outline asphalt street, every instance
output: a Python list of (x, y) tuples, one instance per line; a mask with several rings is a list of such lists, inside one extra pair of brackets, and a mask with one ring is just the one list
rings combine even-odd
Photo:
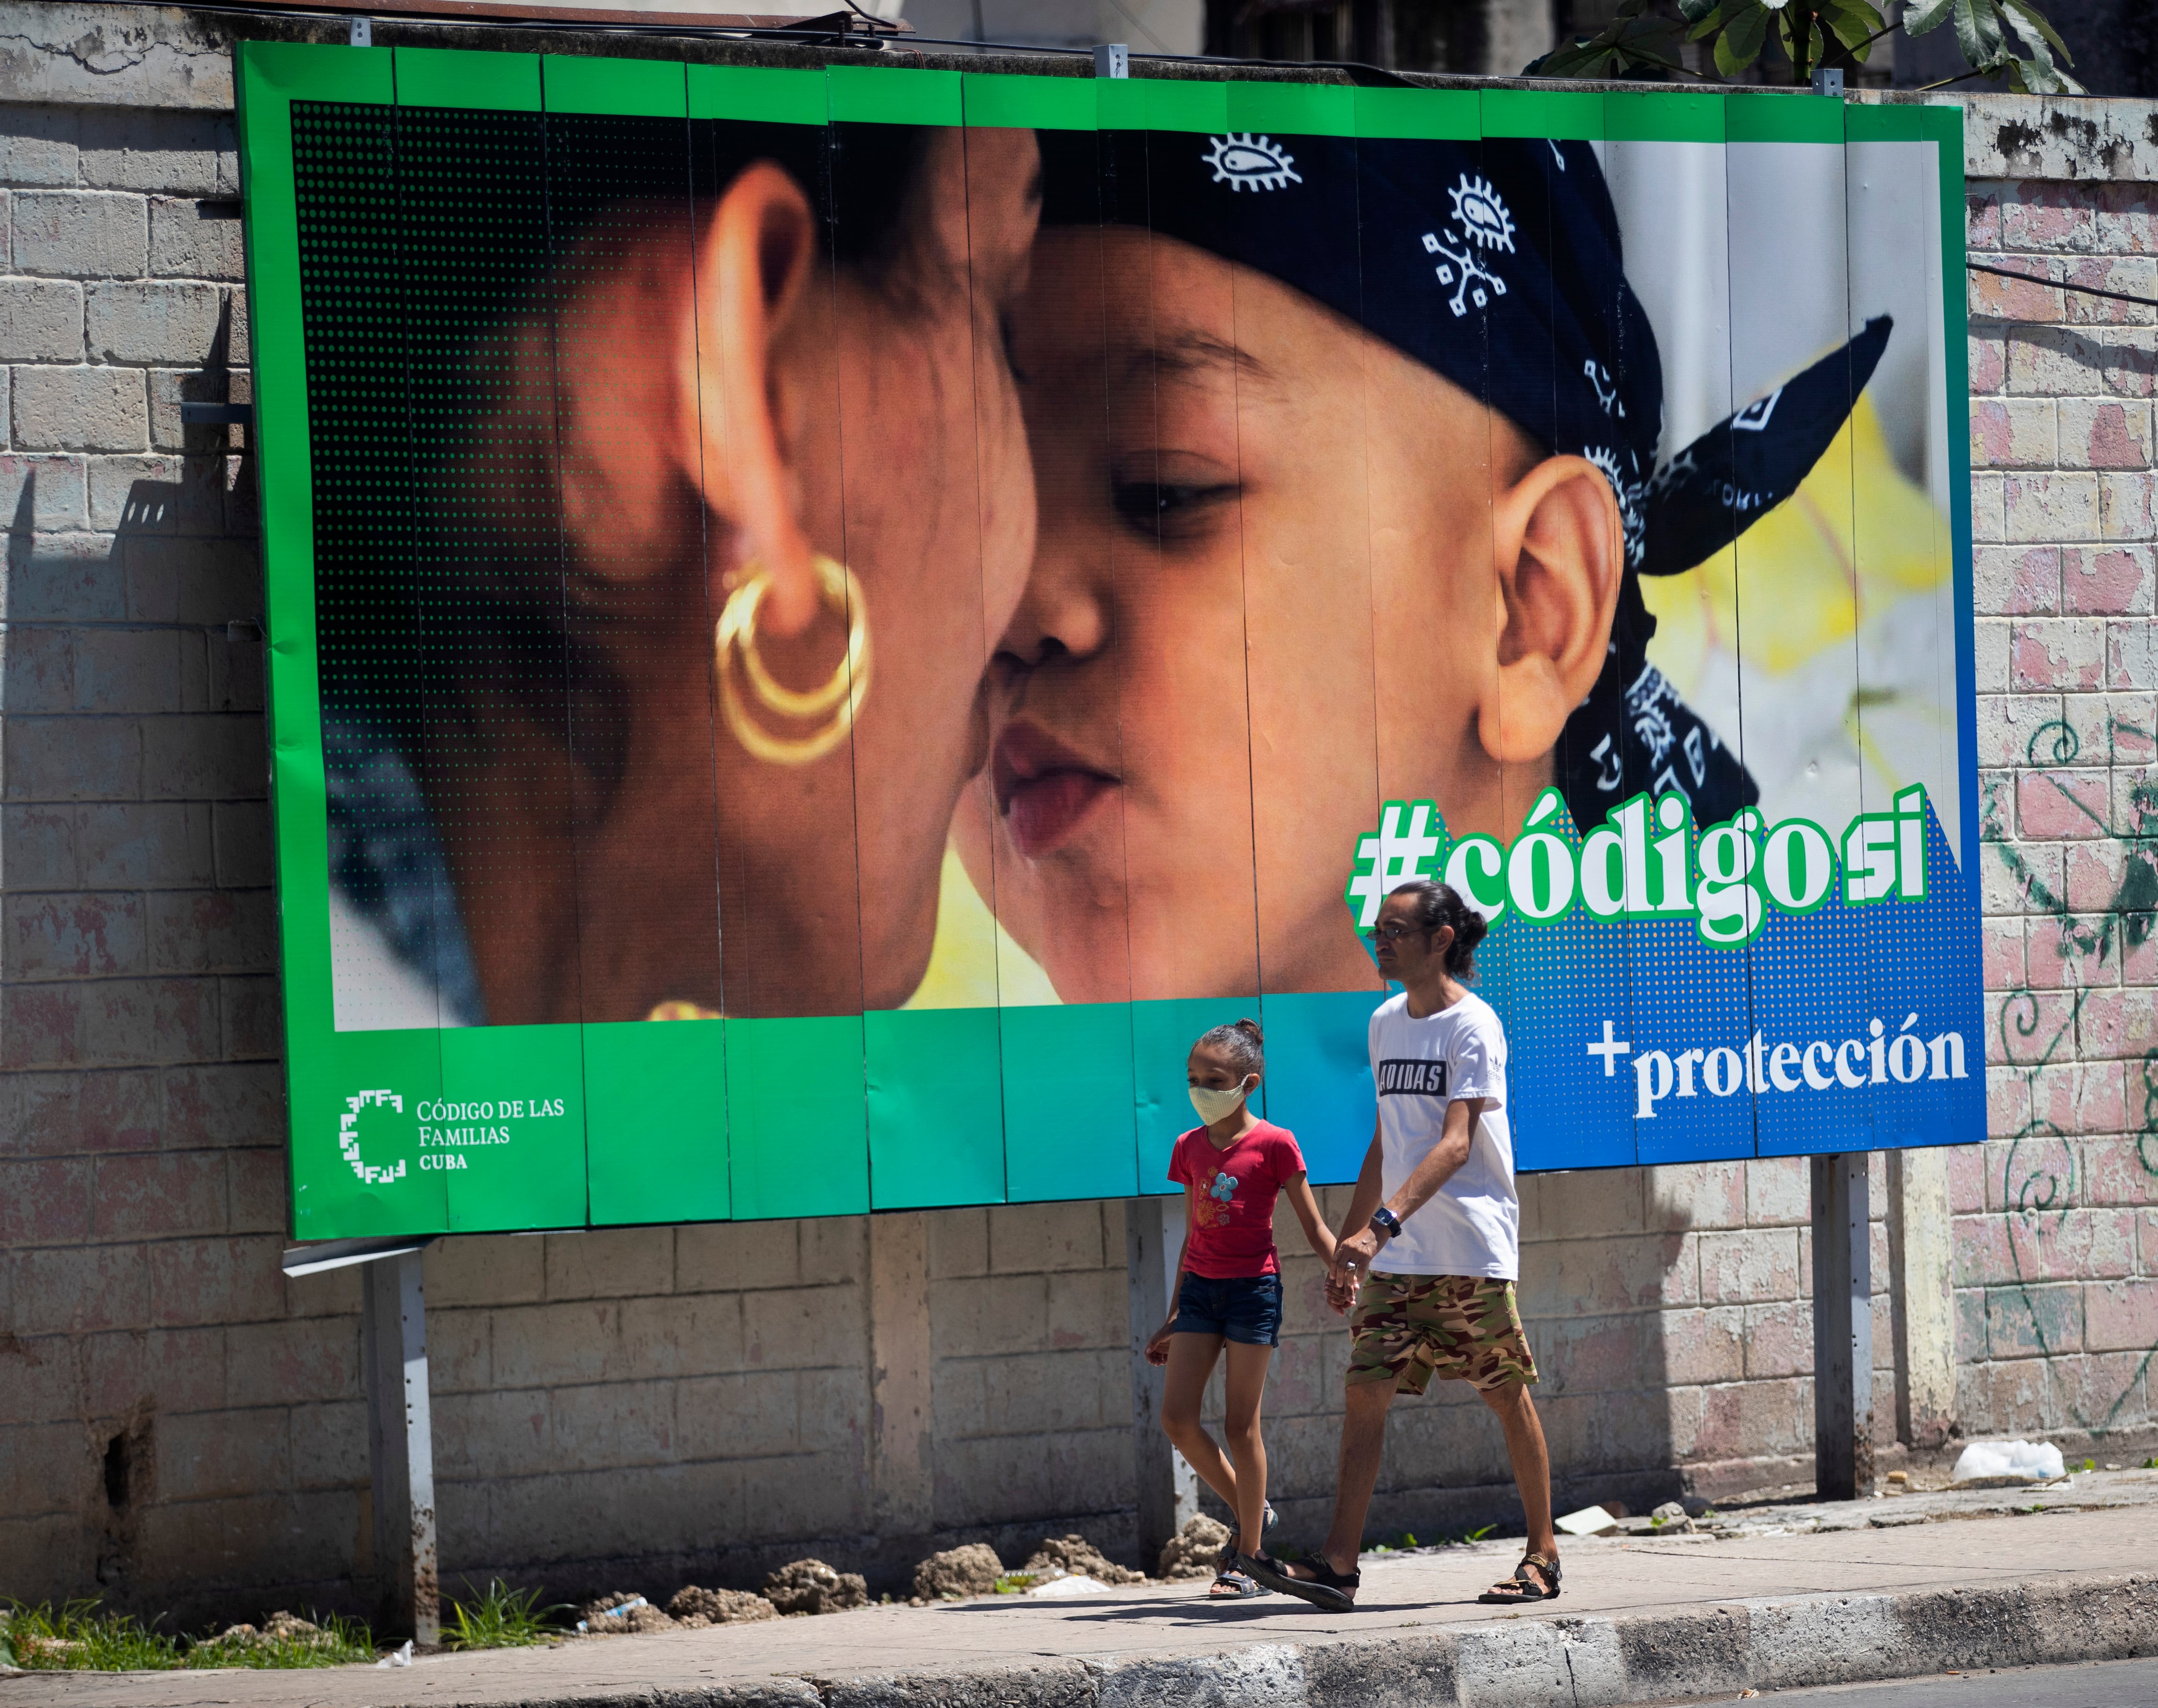
[(1758, 1699), (1766, 1708), (2152, 1708), (2158, 1704), (2158, 1658), (2055, 1667), (1990, 1670), (1922, 1679), (1799, 1690), (1765, 1692)]

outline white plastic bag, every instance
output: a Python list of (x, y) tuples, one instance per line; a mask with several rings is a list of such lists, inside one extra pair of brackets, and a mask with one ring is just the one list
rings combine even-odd
[(1066, 1598), (1107, 1592), (1108, 1586), (1091, 1576), (1082, 1574), (1071, 1574), (1060, 1576), (1036, 1586), (1027, 1592), (1030, 1597), (1043, 1598)]
[(398, 1649), (394, 1650), (375, 1663), (376, 1669), (402, 1668), (410, 1667), (413, 1663), (413, 1643), (408, 1640)]
[(1973, 1442), (1965, 1447), (1954, 1467), (1951, 1480), (1957, 1484), (1995, 1478), (2011, 1478), (2029, 1482), (2048, 1480), (2064, 1475), (2063, 1458), (2057, 1446), (2018, 1440), (2002, 1442)]

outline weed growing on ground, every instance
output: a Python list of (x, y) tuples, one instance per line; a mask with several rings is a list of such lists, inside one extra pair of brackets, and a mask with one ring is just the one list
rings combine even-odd
[(565, 1604), (538, 1605), (541, 1590), (512, 1591), (498, 1579), (493, 1579), (474, 1602), (453, 1602), (442, 1627), (442, 1639), (446, 1648), (457, 1651), (507, 1647), (537, 1646), (557, 1640), (562, 1633), (550, 1623), (550, 1616), (562, 1610)]
[(1001, 1575), (995, 1580), (994, 1592), (998, 1595), (1012, 1595), (1024, 1593), (1033, 1587), (1036, 1580), (1033, 1574), (1019, 1572)]
[(184, 1664), (178, 1639), (150, 1629), (132, 1616), (98, 1613), (95, 1599), (80, 1599), (54, 1607), (51, 1603), (9, 1606), (3, 1634), (16, 1665), (28, 1670), (145, 1670), (176, 1669)]

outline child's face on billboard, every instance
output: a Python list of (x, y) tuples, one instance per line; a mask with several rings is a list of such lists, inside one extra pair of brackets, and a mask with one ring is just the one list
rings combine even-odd
[(1363, 987), (1372, 973), (1340, 899), (1350, 851), (1385, 797), (1437, 799), (1453, 830), (1510, 833), (1551, 773), (1550, 749), (1602, 663), (1619, 573), (1616, 506), (1602, 477), (1577, 457), (1541, 457), (1517, 431), (1461, 389), (1284, 285), (1181, 242), (1115, 227), (1045, 231), (1017, 337), (1040, 497), (1035, 571), (992, 666), (992, 762), (960, 817), (959, 841), (980, 887), (1068, 1001), (1097, 1001)]

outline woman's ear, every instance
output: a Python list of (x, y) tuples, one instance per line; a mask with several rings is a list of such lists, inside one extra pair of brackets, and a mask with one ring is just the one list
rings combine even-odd
[[(793, 177), (768, 162), (744, 169), (715, 205), (695, 243), (693, 323), (684, 344), (694, 366), (694, 383), (684, 388), (689, 465), (707, 506), (731, 526), (735, 560), (714, 565), (712, 574), (731, 581), (735, 570), (752, 560), (772, 577), (759, 614), (760, 627), (782, 637), (799, 634), (820, 609), (812, 546), (802, 521), (798, 462), (809, 405), (806, 380), (783, 359), (782, 346), (811, 302), (817, 255), (817, 222), (808, 199)], [(725, 589), (715, 589), (715, 606), (725, 600)]]
[(1569, 716), (1593, 688), (1606, 658), (1624, 565), (1624, 530), (1616, 498), (1603, 472), (1582, 457), (1560, 455), (1537, 461), (1511, 487), (1497, 493), (1493, 511), (1498, 668), (1490, 676), (1479, 712), (1479, 735), (1488, 756), (1501, 764), (1529, 764), (1543, 759), (1553, 749)]

